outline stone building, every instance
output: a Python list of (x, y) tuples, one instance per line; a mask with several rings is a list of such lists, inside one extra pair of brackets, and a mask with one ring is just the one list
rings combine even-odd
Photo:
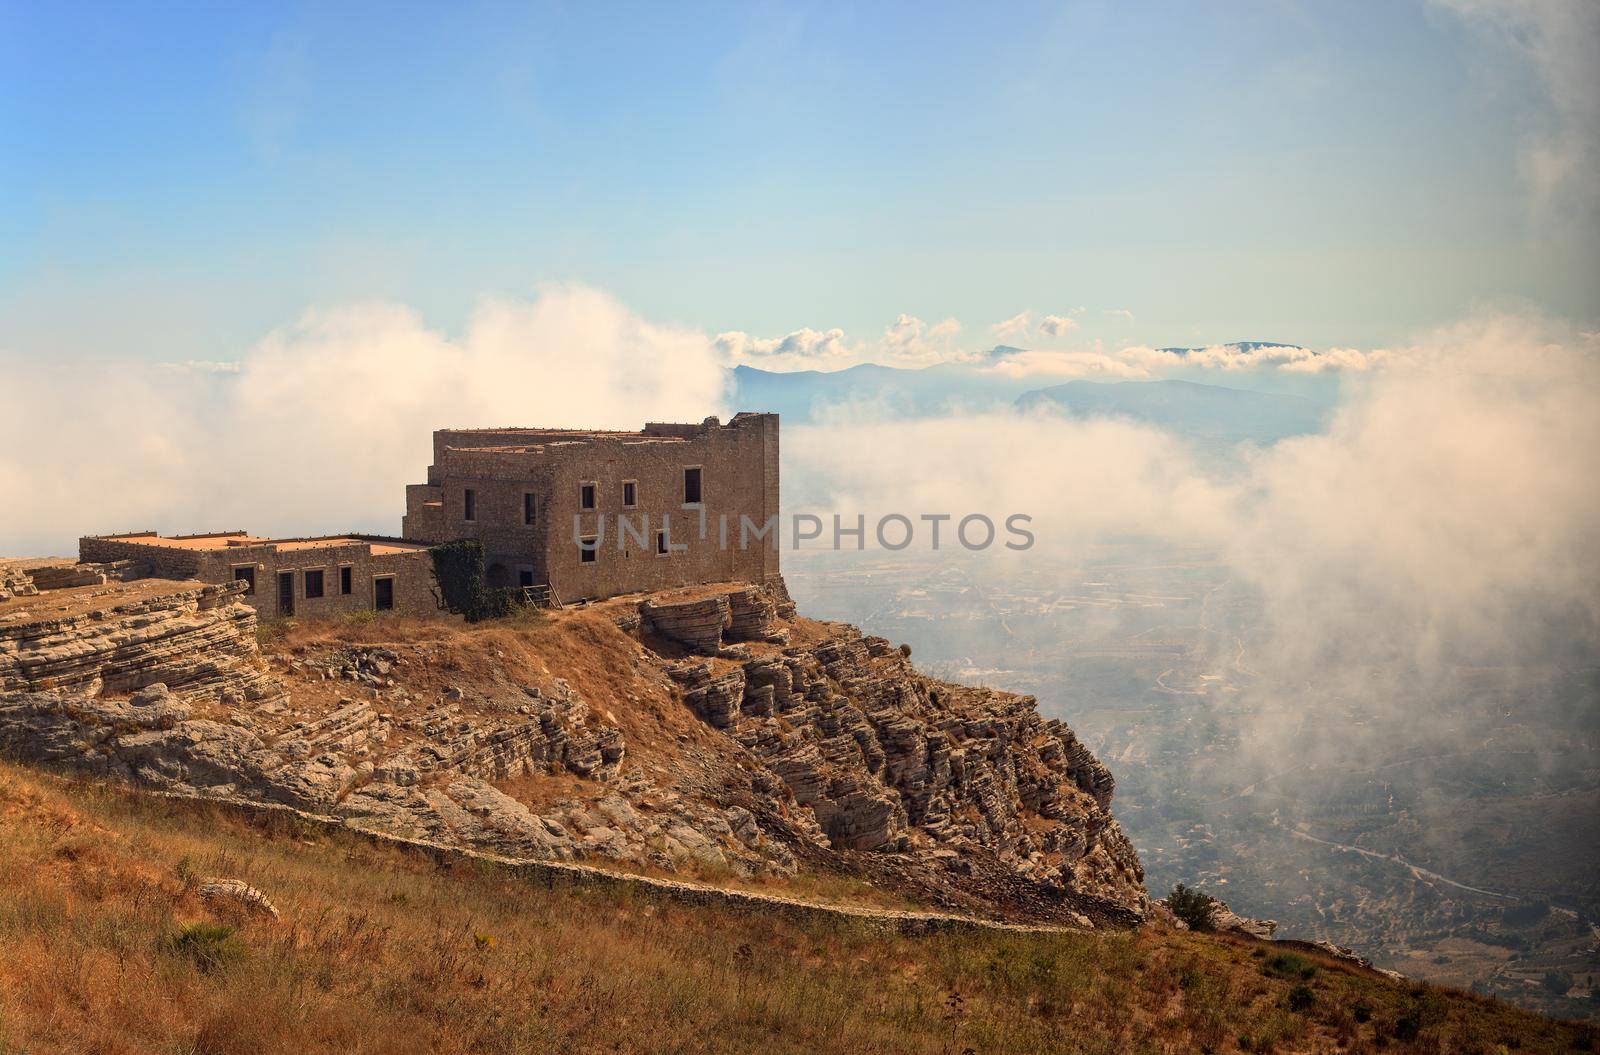
[(408, 486), (402, 535), (432, 543), (472, 537), (483, 542), (491, 585), (549, 587), (563, 602), (720, 581), (770, 582), (779, 575), (777, 528), (779, 508), (778, 416), (741, 412), (725, 425), (712, 417), (698, 425), (650, 423), (637, 433), (523, 428), (438, 430), (426, 483)]
[(80, 562), (99, 564), (130, 563), (152, 577), (216, 583), (244, 580), (248, 586), (244, 598), (263, 618), (336, 616), (363, 611), (392, 611), (413, 617), (438, 613), (428, 546), (399, 539), (354, 535), (313, 538), (269, 539), (238, 532), (163, 537), (153, 532), (83, 537), (78, 545)]

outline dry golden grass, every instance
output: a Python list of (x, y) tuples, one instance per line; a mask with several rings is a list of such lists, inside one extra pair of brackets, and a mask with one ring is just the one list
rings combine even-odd
[[(1463, 993), (1403, 985), (1317, 961), (1309, 980), (1242, 943), (1160, 932), (1049, 935), (955, 934), (919, 939), (892, 937), (851, 922), (803, 925), (725, 911), (655, 903), (625, 892), (542, 888), (481, 865), (436, 866), (421, 855), (279, 821), (248, 822), (211, 807), (155, 799), (0, 764), (0, 1052), (215, 1053), (320, 1052), (1022, 1052), (1361, 1051), (1494, 1052), (1500, 1044), (1525, 1052), (1582, 1050), (1596, 1039), (1586, 1027), (1556, 1023)], [(220, 919), (193, 894), (200, 876), (239, 877), (267, 892), (283, 912), (280, 920)], [(1289, 1011), (1294, 986), (1306, 985), (1310, 1006)], [(184, 928), (212, 921), (236, 925), (233, 930)]]

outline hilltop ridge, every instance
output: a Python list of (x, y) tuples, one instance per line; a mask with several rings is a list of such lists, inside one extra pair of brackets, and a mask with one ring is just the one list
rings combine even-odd
[(732, 584), (683, 589), (469, 627), (437, 619), (362, 619), (276, 624), (261, 632), (235, 586), (141, 580), (80, 585), (0, 602), (0, 739), (14, 756), (149, 787), (281, 802), (364, 828), (532, 859), (601, 862), (628, 869), (766, 884), (825, 876), (886, 898), (1021, 919), (1127, 926), (1150, 911), (1137, 858), (1110, 812), (1113, 778), (1063, 723), (1040, 717), (1031, 698), (944, 682), (917, 673), (905, 650), (846, 625), (804, 619), (780, 588)]

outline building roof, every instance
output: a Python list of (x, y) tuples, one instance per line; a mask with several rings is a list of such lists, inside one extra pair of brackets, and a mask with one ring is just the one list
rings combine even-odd
[(144, 545), (156, 548), (207, 551), (219, 551), (248, 547), (269, 547), (284, 551), (295, 551), (365, 544), (373, 556), (426, 551), (429, 544), (380, 537), (355, 535), (278, 539), (252, 535), (243, 531), (226, 532), (191, 535), (162, 536), (154, 532), (141, 532), (94, 537), (104, 540)]

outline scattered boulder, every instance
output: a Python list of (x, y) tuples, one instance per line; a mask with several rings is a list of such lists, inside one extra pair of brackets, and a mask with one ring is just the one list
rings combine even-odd
[(280, 916), (279, 910), (265, 894), (241, 880), (220, 878), (207, 878), (199, 888), (197, 893), (201, 899), (212, 904), (276, 919)]
[(731, 607), (728, 596), (719, 595), (689, 601), (663, 602), (647, 599), (641, 602), (638, 608), (642, 627), (679, 643), (692, 652), (714, 656), (721, 645), (724, 629), (730, 625)]

